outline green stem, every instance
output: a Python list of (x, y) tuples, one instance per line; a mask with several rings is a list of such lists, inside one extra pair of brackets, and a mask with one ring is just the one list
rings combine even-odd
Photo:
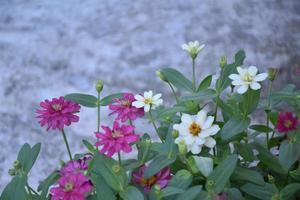
[(98, 116), (97, 114), (98, 117), (97, 120), (97, 132), (101, 131), (100, 130), (100, 92), (98, 92), (98, 96), (97, 111)]
[(26, 183), (26, 186), (29, 193), (30, 199), (31, 200), (33, 200), (33, 194), (32, 194), (30, 186), (29, 187), (28, 183)]
[(64, 129), (62, 129), (62, 133), (66, 147), (69, 155), (70, 160), (72, 160), (72, 156), (69, 145), (67, 139)]
[(171, 83), (167, 82), (171, 89), (174, 96), (178, 105), (179, 101), (179, 100), (173, 86), (172, 87)]
[(193, 67), (193, 87), (195, 93), (196, 90), (196, 79), (195, 66), (195, 60), (193, 57), (192, 61), (193, 65), (192, 63)]
[(119, 151), (118, 154), (118, 160), (120, 167), (122, 164), (121, 159), (121, 155)]
[(216, 123), (217, 119), (218, 109), (218, 104), (219, 96), (217, 96), (216, 99), (216, 103), (215, 112), (215, 116), (214, 120)]
[(163, 143), (163, 140), (160, 134), (159, 133), (158, 129), (154, 121), (153, 116), (151, 111), (151, 107), (149, 111), (150, 120), (153, 125), (154, 128), (158, 136)]
[[(269, 125), (270, 118), (269, 113), (271, 109), (271, 105), (270, 98), (273, 82), (271, 80), (269, 83), (267, 101), (268, 102), (267, 107), (267, 118), (266, 125), (269, 129), (270, 123)], [(266, 139), (267, 147), (269, 150), (269, 132), (267, 132)]]
[(129, 124), (132, 125), (133, 125), (133, 123), (131, 119), (129, 119)]

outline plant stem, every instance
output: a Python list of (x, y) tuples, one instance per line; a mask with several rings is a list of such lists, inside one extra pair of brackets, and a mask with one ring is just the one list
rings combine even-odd
[(33, 200), (33, 197), (30, 186), (29, 187), (28, 183), (26, 183), (26, 186), (29, 193), (30, 199), (31, 200)]
[(193, 58), (192, 61), (193, 65), (192, 63), (193, 67), (193, 87), (195, 93), (196, 90), (196, 80), (195, 67), (195, 58)]
[(154, 121), (153, 116), (151, 111), (151, 107), (149, 111), (150, 120), (153, 125), (154, 128), (158, 136), (163, 143), (163, 140), (160, 134), (159, 133), (158, 129)]
[(98, 116), (97, 114), (98, 117), (97, 120), (97, 132), (101, 131), (100, 130), (100, 92), (98, 92), (98, 96), (97, 111)]
[[(273, 83), (271, 80), (269, 83), (268, 92), (267, 103), (268, 101), (267, 108), (267, 118), (266, 125), (269, 129), (270, 124), (269, 126), (269, 123), (270, 120), (269, 113), (271, 109), (270, 95), (271, 93)], [(268, 131), (266, 137), (267, 143), (267, 147), (269, 150), (269, 133)]]
[(132, 125), (133, 125), (133, 123), (131, 119), (129, 119), (129, 124)]
[(121, 155), (119, 151), (118, 154), (118, 160), (120, 167), (122, 164), (121, 159)]
[(64, 129), (62, 129), (62, 133), (66, 147), (69, 155), (70, 160), (72, 160), (72, 156), (69, 145), (67, 139)]
[(178, 105), (179, 101), (179, 100), (173, 86), (172, 86), (170, 82), (167, 82), (171, 89), (174, 96)]

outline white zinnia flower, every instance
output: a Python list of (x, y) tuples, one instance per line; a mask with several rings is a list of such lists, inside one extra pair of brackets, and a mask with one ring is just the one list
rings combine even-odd
[(193, 41), (195, 42), (190, 42), (186, 44), (184, 44), (182, 45), (182, 49), (188, 52), (193, 59), (195, 59), (200, 51), (206, 46), (203, 43), (200, 47), (200, 45), (198, 41)]
[(213, 148), (215, 146), (216, 142), (211, 136), (215, 135), (220, 129), (218, 125), (213, 124), (215, 118), (211, 116), (207, 116), (207, 111), (203, 109), (203, 110), (199, 111), (197, 115), (193, 115), (183, 114), (181, 118), (181, 123), (179, 124), (174, 124), (173, 129), (178, 131), (179, 135), (175, 140), (175, 143), (178, 144), (182, 141), (184, 141), (186, 145), (188, 151), (190, 151), (194, 154), (197, 154), (201, 152), (202, 148), (203, 144), (204, 145), (209, 148)]
[(258, 82), (265, 80), (268, 76), (268, 74), (266, 73), (262, 73), (258, 74), (257, 75), (258, 71), (257, 67), (253, 66), (249, 66), (251, 67), (244, 69), (240, 67), (237, 67), (237, 70), (239, 74), (232, 74), (228, 77), (232, 80), (232, 85), (237, 86), (237, 92), (240, 94), (242, 94), (246, 92), (250, 86), (251, 89), (256, 90), (260, 89), (262, 87), (261, 86)]
[(144, 111), (147, 112), (151, 111), (150, 110), (150, 108), (154, 108), (162, 104), (163, 102), (163, 100), (161, 98), (162, 95), (160, 93), (156, 94), (153, 97), (153, 93), (150, 89), (150, 91), (144, 92), (144, 94), (143, 96), (138, 94), (134, 96), (136, 100), (136, 101), (133, 102), (132, 105), (138, 108), (140, 108), (144, 107)]

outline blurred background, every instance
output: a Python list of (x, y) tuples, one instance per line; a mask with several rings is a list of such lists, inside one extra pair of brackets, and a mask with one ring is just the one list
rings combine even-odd
[[(40, 101), (74, 92), (95, 94), (94, 84), (97, 79), (101, 79), (105, 82), (104, 95), (120, 91), (130, 91), (137, 93), (150, 89), (163, 93), (163, 97), (167, 102), (171, 96), (168, 88), (154, 75), (158, 68), (170, 66), (182, 71), (186, 76), (191, 77), (191, 63), (187, 54), (181, 50), (181, 44), (191, 40), (197, 40), (207, 45), (198, 58), (197, 63), (198, 80), (209, 74), (218, 74), (218, 59), (225, 54), (231, 62), (235, 52), (241, 48), (245, 49), (247, 58), (244, 65), (256, 65), (262, 72), (271, 67), (280, 68), (280, 77), (275, 83), (275, 88), (279, 88), (285, 83), (290, 82), (299, 85), (300, 49), (300, 0), (294, 0), (254, 0), (250, 1), (236, 0), (179, 0), (175, 1), (161, 0), (146, 1), (112, 0), (107, 1), (101, 0), (0, 0), (0, 146), (0, 193), (11, 178), (7, 173), (23, 143), (27, 142), (31, 144), (42, 142), (42, 151), (31, 173), (30, 183), (35, 186), (59, 165), (59, 160), (67, 157), (61, 133), (48, 131), (39, 126), (35, 118), (35, 113)], [(73, 153), (82, 150), (81, 140), (88, 137), (90, 141), (95, 141), (94, 132), (96, 128), (96, 110), (84, 108), (80, 112), (81, 121), (66, 130)], [(108, 112), (105, 107), (102, 111), (102, 123), (111, 124), (111, 118), (106, 117)], [(145, 130), (146, 121), (139, 121), (137, 125)]]

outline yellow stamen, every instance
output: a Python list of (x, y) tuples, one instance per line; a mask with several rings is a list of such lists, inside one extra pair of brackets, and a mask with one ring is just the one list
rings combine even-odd
[(196, 123), (194, 122), (190, 125), (189, 130), (190, 134), (192, 134), (194, 136), (198, 136), (200, 134), (201, 130), (201, 127)]
[(144, 102), (145, 104), (149, 104), (153, 103), (153, 102), (151, 98), (145, 98)]
[(53, 104), (52, 107), (55, 111), (58, 111), (62, 109), (62, 106), (59, 104)]
[(157, 177), (155, 176), (153, 176), (148, 179), (146, 179), (142, 178), (142, 184), (146, 186), (151, 186), (155, 184), (157, 180)]
[(67, 192), (71, 191), (73, 188), (73, 183), (69, 182), (67, 183), (66, 183), (64, 187), (64, 191)]

